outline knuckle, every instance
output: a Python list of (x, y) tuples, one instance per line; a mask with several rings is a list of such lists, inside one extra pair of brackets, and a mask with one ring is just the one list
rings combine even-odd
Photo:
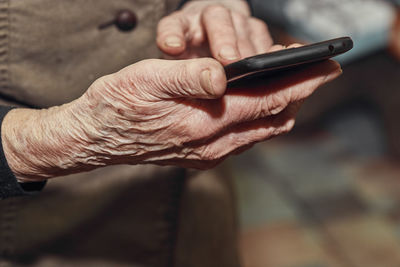
[(251, 12), (249, 4), (248, 5), (247, 1), (236, 1), (237, 7), (236, 5), (236, 10), (242, 14), (246, 16), (250, 16), (251, 14)]
[(173, 83), (179, 88), (176, 89), (182, 90), (180, 91), (185, 92), (189, 95), (190, 95), (194, 96), (198, 94), (198, 89), (200, 86), (198, 83), (199, 78), (197, 77), (200, 73), (201, 69), (199, 64), (194, 61), (191, 61), (187, 64), (182, 64), (182, 65), (176, 73)]
[(206, 66), (210, 68), (216, 68), (221, 69), (222, 66), (221, 65), (217, 60), (210, 58), (205, 58), (201, 59), (202, 61), (202, 65)]
[(220, 4), (213, 4), (208, 6), (204, 9), (205, 14), (212, 16), (211, 15), (217, 14), (223, 12), (227, 12), (228, 10), (224, 5)]
[(158, 23), (158, 27), (159, 29), (164, 27), (171, 19), (171, 16), (168, 16), (161, 18)]
[(266, 23), (262, 20), (257, 18), (252, 17), (251, 19), (250, 17), (250, 21), (253, 25), (253, 27), (256, 27), (261, 30), (269, 32), (268, 31), (268, 27)]
[(207, 150), (205, 150), (207, 151), (202, 154), (202, 159), (207, 162), (212, 162), (219, 159), (218, 155), (214, 152)]
[(233, 13), (232, 16), (236, 22), (240, 25), (244, 25), (248, 19), (244, 14), (240, 13)]
[(279, 114), (281, 112), (285, 109), (288, 103), (285, 97), (281, 94), (277, 93), (278, 94), (273, 94), (267, 97), (265, 103), (266, 103), (263, 109), (266, 114), (273, 115)]
[(158, 63), (160, 61), (157, 59), (144, 59), (133, 65), (131, 65), (136, 67), (136, 69), (146, 69), (146, 72), (147, 70), (151, 65), (151, 67)]
[(162, 18), (160, 20), (158, 24), (160, 26), (167, 26), (172, 22), (179, 22), (179, 18), (181, 14), (181, 11), (175, 11), (169, 15)]
[[(131, 67), (127, 69), (123, 69), (121, 73), (123, 76), (128, 77), (134, 81), (139, 80), (146, 83), (152, 80), (154, 76), (156, 76), (158, 72), (154, 67), (158, 64), (158, 60), (156, 59), (145, 59), (135, 64)], [(151, 75), (148, 74), (151, 73)]]
[(160, 60), (156, 59), (147, 59), (141, 61), (122, 70), (118, 74), (122, 76), (121, 82), (122, 80), (125, 86), (126, 87), (135, 88), (134, 94), (138, 97), (157, 97), (161, 91), (161, 89), (165, 87), (164, 85), (163, 78), (165, 75), (161, 72), (163, 72), (163, 68), (157, 68), (160, 64)]
[(247, 137), (243, 137), (231, 136), (230, 145), (231, 147), (229, 151), (228, 151), (229, 153), (238, 149), (249, 144), (252, 141)]
[(220, 155), (215, 152), (209, 152), (209, 153), (204, 155), (204, 167), (206, 167), (206, 169), (210, 169), (213, 168), (223, 161), (226, 157), (226, 155)]
[(112, 74), (101, 77), (96, 80), (93, 84), (93, 86), (99, 90), (100, 90), (104, 95), (106, 90), (110, 95), (114, 96), (120, 93), (122, 89), (123, 90), (130, 89), (128, 81), (129, 81), (126, 77), (126, 75), (120, 75), (120, 73), (115, 73), (117, 74)]
[(179, 67), (175, 69), (175, 71), (167, 76), (166, 77), (164, 82), (161, 86), (165, 88), (172, 93), (177, 92), (181, 95), (184, 96), (195, 96), (196, 94), (196, 87), (191, 76), (191, 70), (192, 66), (184, 64)]
[(229, 154), (232, 150), (227, 150), (223, 147), (222, 147), (211, 145), (207, 146), (206, 145), (202, 152), (202, 160), (207, 163), (208, 167), (213, 167), (217, 165), (225, 159)]
[(267, 102), (266, 104), (265, 101), (262, 101), (259, 106), (258, 110), (259, 110), (255, 119), (258, 117), (261, 118), (267, 117), (271, 115), (270, 106)]
[(143, 67), (138, 70), (139, 76), (139, 80), (146, 85), (150, 85), (152, 89), (156, 89), (155, 92), (164, 92), (169, 94), (174, 95), (179, 92), (183, 94), (187, 93), (191, 93), (193, 87), (191, 83), (190, 75), (187, 64), (177, 64), (171, 69), (168, 64), (166, 65), (161, 65), (159, 60), (155, 59), (149, 59), (143, 61)]
[(210, 148), (210, 146), (206, 145), (197, 149), (196, 153), (195, 153), (197, 158), (204, 164), (202, 165), (208, 166), (210, 162), (212, 162), (216, 160), (217, 159), (217, 155), (215, 151)]
[(96, 89), (100, 87), (104, 87), (105, 85), (109, 83), (110, 79), (109, 75), (105, 76), (103, 76), (98, 78), (92, 83), (91, 88), (96, 88)]
[(203, 128), (195, 127), (191, 127), (192, 125), (188, 127), (184, 127), (185, 130), (184, 130), (186, 138), (185, 138), (187, 142), (191, 142), (201, 140), (207, 138), (210, 134), (209, 135), (208, 131), (204, 130), (204, 126)]
[(192, 117), (186, 121), (191, 121), (194, 123), (189, 123), (186, 130), (191, 141), (193, 141), (206, 140), (212, 138), (220, 132), (222, 128), (221, 126), (211, 122), (211, 123), (203, 118), (202, 119), (202, 115), (200, 116)]
[(185, 147), (185, 145), (193, 141), (193, 136), (191, 132), (186, 125), (183, 125), (178, 121), (174, 123), (173, 122), (171, 127), (174, 135), (174, 136), (178, 137), (177, 140), (178, 140), (175, 145), (179, 147)]

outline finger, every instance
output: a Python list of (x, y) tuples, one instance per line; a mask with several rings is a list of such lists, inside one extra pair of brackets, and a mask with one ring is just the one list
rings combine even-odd
[(218, 5), (207, 6), (203, 12), (202, 17), (202, 23), (205, 29), (208, 39), (211, 52), (214, 58), (215, 58), (225, 65), (234, 61), (238, 60), (240, 56), (237, 45), (237, 41), (236, 32), (233, 23), (230, 11), (226, 8), (222, 6)]
[(244, 16), (249, 17), (251, 16), (251, 10), (249, 5), (247, 1), (239, 1), (225, 0), (227, 6), (229, 6), (230, 10), (231, 10)]
[(292, 103), (283, 112), (278, 115), (260, 119), (253, 121), (240, 124), (232, 128), (228, 132), (211, 142), (203, 152), (203, 158), (210, 158), (214, 160), (218, 160), (225, 157), (230, 154), (236, 154), (245, 150), (246, 150), (256, 143), (261, 142), (286, 133), (293, 129), (295, 122), (295, 117), (302, 105), (298, 103)]
[(248, 22), (251, 30), (251, 39), (257, 53), (258, 54), (267, 53), (273, 44), (273, 41), (267, 26), (263, 21), (256, 18), (250, 18)]
[(300, 101), (308, 97), (320, 86), (338, 77), (342, 72), (339, 64), (333, 61), (329, 61), (304, 68), (302, 71), (292, 72), (286, 75), (276, 76), (272, 79), (261, 81), (257, 88), (245, 88), (237, 90), (231, 90), (224, 96), (225, 104), (224, 102), (226, 124), (228, 125), (232, 123), (260, 118), (278, 114), (283, 110), (291, 103)]
[(297, 43), (292, 43), (294, 44), (289, 44), (291, 45), (287, 46), (288, 49), (292, 48), (296, 48), (301, 47), (304, 45)]
[(193, 126), (193, 134), (198, 139), (206, 138), (222, 129), (228, 128), (239, 123), (275, 115), (280, 113), (291, 103), (300, 101), (311, 95), (319, 86), (336, 78), (342, 73), (339, 65), (333, 61), (329, 61), (304, 68), (302, 71), (293, 72), (289, 74), (274, 77), (273, 79), (265, 80), (257, 87), (244, 88), (236, 90), (229, 89), (225, 95), (221, 99), (221, 103), (207, 102), (203, 104), (203, 108), (208, 111), (209, 115), (203, 114), (201, 118), (205, 125), (208, 125), (207, 129), (196, 129), (196, 125)]
[[(292, 103), (285, 111), (278, 115), (249, 122), (242, 123), (231, 128), (226, 132), (221, 133), (207, 140), (204, 140), (200, 143), (186, 144), (186, 147), (193, 153), (188, 153), (186, 157), (185, 167), (200, 169), (207, 169), (215, 166), (230, 154), (235, 154), (243, 151), (249, 148), (254, 144), (258, 142), (264, 141), (278, 135), (288, 132), (294, 127), (295, 117), (300, 107), (299, 103)], [(179, 158), (168, 159), (168, 164), (178, 164), (182, 165), (182, 159)], [(162, 162), (162, 164), (166, 164), (166, 162)]]
[(157, 44), (161, 51), (169, 55), (178, 55), (185, 51), (186, 47), (186, 43), (185, 36), (189, 28), (189, 23), (181, 13), (176, 12), (160, 20), (158, 24), (157, 31)]
[(248, 22), (248, 18), (240, 14), (232, 14), (232, 18), (237, 38), (237, 43), (241, 59), (242, 58), (244, 58), (252, 56), (256, 54), (256, 50), (253, 44), (250, 40), (251, 39), (250, 34), (251, 33), (249, 27)]
[(267, 52), (270, 53), (285, 49), (286, 49), (286, 46), (280, 45), (274, 45), (270, 47)]
[(158, 100), (162, 99), (181, 98), (203, 98), (207, 99), (220, 97), (225, 92), (226, 86), (226, 79), (224, 70), (221, 64), (216, 60), (209, 58), (200, 58), (202, 59), (180, 60), (161, 60), (155, 59), (145, 60), (126, 68), (121, 71), (121, 75), (126, 75), (132, 80), (136, 88), (136, 94), (148, 98)]
[(293, 44), (292, 44), (288, 46), (277, 44), (270, 47), (267, 52), (268, 53), (276, 52), (281, 50), (286, 49), (295, 48), (303, 46), (302, 44), (295, 43)]

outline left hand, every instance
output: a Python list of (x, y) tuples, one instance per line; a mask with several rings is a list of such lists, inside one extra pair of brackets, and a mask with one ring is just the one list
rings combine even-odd
[(262, 53), (266, 53), (272, 46), (273, 42), (265, 23), (257, 18), (251, 17), (249, 6), (244, 0), (212, 0), (210, 1), (193, 1), (188, 3), (181, 9), (163, 18), (158, 24), (157, 43), (162, 52), (169, 58), (178, 59), (186, 59), (212, 56), (224, 65), (228, 64), (243, 58)]

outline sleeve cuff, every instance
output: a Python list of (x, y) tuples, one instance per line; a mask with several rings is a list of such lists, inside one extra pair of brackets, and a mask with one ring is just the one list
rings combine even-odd
[(0, 106), (0, 199), (3, 199), (11, 197), (20, 196), (32, 195), (40, 191), (45, 187), (46, 181), (41, 182), (37, 182), (19, 183), (18, 182), (15, 176), (9, 167), (3, 150), (1, 138), (1, 127), (3, 120), (6, 115), (13, 107), (8, 107)]

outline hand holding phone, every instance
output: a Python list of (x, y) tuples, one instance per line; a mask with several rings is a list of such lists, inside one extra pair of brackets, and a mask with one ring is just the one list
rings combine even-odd
[(262, 76), (279, 72), (283, 72), (295, 68), (300, 68), (305, 65), (325, 60), (344, 53), (352, 49), (353, 47), (353, 40), (349, 37), (344, 37), (295, 48), (286, 49), (275, 52), (253, 56), (225, 66), (225, 70), (229, 86), (234, 86), (240, 82), (247, 81), (256, 77)]

